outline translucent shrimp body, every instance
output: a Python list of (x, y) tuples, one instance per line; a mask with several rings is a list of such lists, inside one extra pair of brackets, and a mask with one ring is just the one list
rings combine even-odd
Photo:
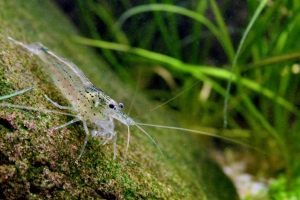
[[(84, 150), (90, 134), (88, 129), (88, 125), (92, 129), (91, 134), (94, 137), (101, 137), (103, 140), (102, 144), (105, 144), (114, 138), (116, 134), (114, 131), (114, 118), (124, 124), (128, 127), (128, 142), (129, 140), (129, 126), (137, 124), (133, 120), (120, 110), (124, 107), (122, 103), (117, 103), (101, 90), (93, 85), (76, 65), (64, 58), (56, 54), (45, 47), (40, 43), (29, 44), (24, 44), (10, 37), (7, 38), (36, 55), (50, 65), (45, 69), (47, 73), (49, 73), (55, 84), (60, 90), (67, 100), (71, 103), (71, 107), (61, 106), (56, 103), (46, 96), (45, 97), (58, 108), (71, 110), (76, 112), (76, 117), (72, 120), (55, 128), (58, 129), (79, 121), (83, 121), (83, 126), (86, 133), (85, 141), (79, 156), (80, 158)], [(116, 155), (116, 150), (114, 150), (114, 158)]]

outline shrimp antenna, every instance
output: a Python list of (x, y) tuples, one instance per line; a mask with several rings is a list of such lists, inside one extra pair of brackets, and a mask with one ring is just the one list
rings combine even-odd
[(145, 134), (149, 137), (159, 150), (162, 156), (164, 156), (163, 152), (162, 151), (158, 145), (152, 137), (143, 129), (139, 126), (136, 124), (143, 125), (145, 124), (141, 123), (136, 123), (135, 126), (137, 127)]
[[(197, 134), (209, 136), (219, 138), (224, 140), (227, 141), (244, 146), (251, 149), (255, 149), (255, 150), (260, 152), (262, 151), (250, 145), (233, 139), (225, 137), (215, 134), (202, 131), (195, 130), (191, 129), (177, 127), (167, 126), (151, 124), (143, 123), (135, 123), (142, 126), (147, 126), (160, 128), (169, 129), (178, 130), (188, 132), (195, 133)], [(138, 127), (137, 124), (136, 126)]]
[(178, 94), (167, 101), (151, 109), (147, 112), (143, 114), (139, 115), (134, 118), (136, 118), (143, 115), (147, 113), (148, 115), (148, 113), (153, 111), (170, 102), (176, 98), (189, 90), (201, 81), (199, 80), (197, 81), (192, 85), (183, 91)]
[(137, 82), (135, 90), (133, 96), (129, 109), (128, 114), (128, 116), (133, 106), (134, 100), (136, 96), (138, 88), (139, 82), (140, 84), (140, 80), (141, 74), (140, 76), (141, 73), (139, 69), (139, 73)]

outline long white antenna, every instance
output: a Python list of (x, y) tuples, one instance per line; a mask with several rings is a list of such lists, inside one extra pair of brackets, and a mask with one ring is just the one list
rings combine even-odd
[(158, 145), (152, 137), (143, 129), (139, 126), (137, 124), (143, 125), (143, 123), (136, 123), (135, 126), (137, 127), (150, 138), (155, 145), (156, 145), (160, 152), (163, 157), (164, 155), (162, 151)]
[(219, 138), (224, 140), (229, 141), (233, 143), (239, 144), (243, 146), (245, 146), (249, 148), (255, 149), (257, 149), (245, 143), (229, 138), (225, 137), (215, 134), (202, 131), (201, 131), (190, 129), (178, 127), (168, 126), (159, 125), (143, 123), (135, 123), (142, 126), (158, 127), (156, 128), (159, 128), (170, 129), (184, 131), (199, 134), (209, 136)]

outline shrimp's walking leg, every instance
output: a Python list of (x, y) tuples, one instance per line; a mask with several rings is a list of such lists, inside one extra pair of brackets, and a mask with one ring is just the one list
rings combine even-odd
[(81, 150), (80, 154), (77, 159), (78, 161), (82, 155), (87, 143), (89, 139), (89, 132), (87, 126), (85, 122), (83, 122), (84, 129), (86, 133), (86, 135), (84, 143)]
[(117, 134), (115, 134), (114, 141), (113, 142), (114, 154), (113, 158), (115, 161), (116, 155), (116, 146)]
[(54, 130), (57, 130), (64, 127), (76, 122), (81, 121), (81, 119), (77, 118), (74, 119), (66, 123), (54, 128)]
[(129, 147), (130, 139), (130, 128), (131, 127), (127, 126), (128, 132), (127, 142), (126, 149), (125, 153), (124, 160), (126, 159)]
[(15, 96), (22, 94), (34, 88), (35, 87), (31, 87), (21, 90), (9, 95), (1, 96), (0, 99), (1, 100), (9, 98)]
[(74, 108), (66, 106), (62, 106), (55, 102), (46, 95), (44, 95), (46, 99), (50, 102), (55, 106), (61, 109), (65, 109), (73, 111), (76, 111)]

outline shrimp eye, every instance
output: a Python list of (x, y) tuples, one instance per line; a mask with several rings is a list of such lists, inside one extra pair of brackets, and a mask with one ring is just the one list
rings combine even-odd
[(121, 109), (124, 108), (124, 104), (123, 103), (119, 103), (119, 106)]
[(112, 103), (110, 103), (109, 106), (109, 108), (113, 109), (114, 107), (115, 109), (115, 105)]

